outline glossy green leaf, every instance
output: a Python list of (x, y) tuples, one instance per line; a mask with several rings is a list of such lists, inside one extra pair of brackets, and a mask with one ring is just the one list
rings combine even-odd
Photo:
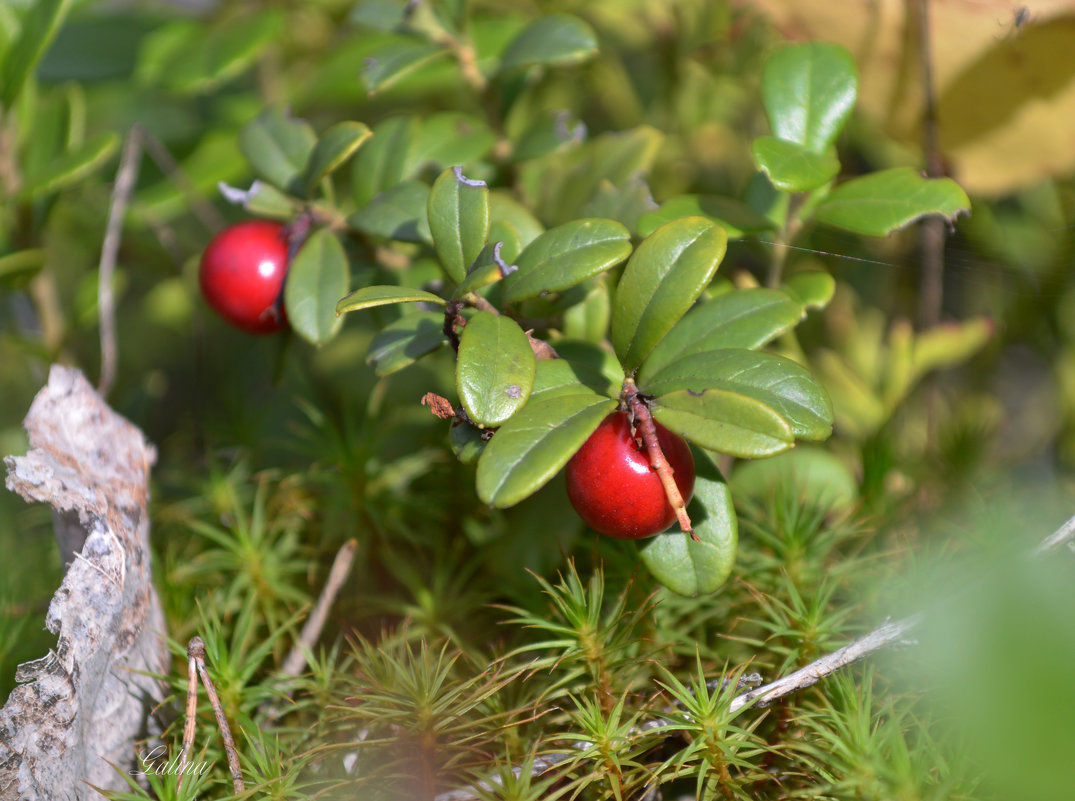
[(717, 468), (702, 454), (696, 451), (694, 455), (696, 474), (694, 497), (687, 507), (698, 542), (676, 528), (646, 540), (639, 550), (640, 558), (656, 579), (671, 591), (684, 596), (695, 596), (714, 592), (724, 583), (734, 566), (738, 540), (738, 526), (730, 489)]
[(705, 218), (687, 217), (664, 224), (641, 243), (627, 264), (615, 293), (611, 330), (613, 347), (625, 370), (634, 371), (701, 294), (718, 268), (726, 250), (727, 236), (722, 228)]
[(389, 239), (412, 242), (430, 242), (431, 238), (426, 210), (429, 194), (429, 186), (417, 180), (406, 180), (380, 193), (365, 206), (349, 216), (348, 223), (364, 233)]
[(467, 323), (461, 336), (456, 367), (457, 390), (464, 407), (473, 422), (482, 427), (493, 427), (501, 425), (526, 404), (533, 387), (536, 369), (536, 360), (527, 336), (516, 322), (508, 317), (480, 310)]
[(513, 39), (501, 56), (500, 72), (505, 72), (512, 69), (538, 64), (555, 65), (576, 64), (589, 58), (597, 52), (597, 40), (594, 31), (587, 23), (576, 17), (560, 13), (544, 15), (530, 24)]
[(433, 184), (427, 203), (428, 222), (434, 245), (441, 263), (454, 282), (461, 283), (486, 244), (490, 230), (489, 191), (485, 182), (465, 178), (459, 166), (444, 171)]
[(413, 153), (419, 135), (420, 123), (416, 118), (407, 116), (389, 117), (372, 128), (372, 137), (359, 151), (352, 163), (352, 189), (355, 202), (360, 207), (365, 206), (379, 193), (398, 184), (411, 174)]
[(525, 248), (517, 260), (518, 270), (505, 280), (505, 301), (512, 302), (535, 297), (544, 293), (562, 291), (578, 284), (616, 265), (631, 254), (630, 233), (622, 224), (611, 220), (594, 218), (573, 221), (546, 231)]
[(68, 152), (53, 160), (38, 172), (26, 176), (24, 185), (20, 192), (21, 197), (34, 197), (53, 193), (80, 181), (97, 170), (112, 157), (119, 147), (120, 141), (118, 134), (110, 131), (98, 135), (78, 149)]
[(781, 289), (795, 301), (807, 309), (822, 309), (826, 307), (833, 297), (835, 290), (835, 281), (829, 273), (818, 270), (814, 270), (795, 274), (786, 280)]
[(617, 396), (625, 379), (625, 374), (615, 355), (606, 348), (596, 343), (582, 340), (558, 339), (555, 343), (555, 349), (562, 359), (575, 363), (603, 376), (607, 382), (608, 390), (605, 394)]
[(290, 220), (300, 211), (301, 201), (282, 192), (264, 181), (255, 180), (247, 191), (221, 182), (217, 187), (228, 202), (239, 205), (255, 216), (283, 220)]
[(239, 136), (239, 147), (256, 174), (268, 182), (285, 191), (300, 195), (304, 191), (302, 177), (303, 172), (317, 141), (314, 131), (306, 121), (294, 118), (278, 109), (267, 109), (242, 129)]
[(448, 55), (450, 51), (444, 47), (409, 37), (389, 44), (369, 56), (361, 72), (362, 81), (371, 95), (388, 88), (434, 59)]
[(599, 279), (580, 302), (574, 304), (563, 313), (562, 333), (567, 337), (597, 342), (605, 341), (611, 317), (612, 296), (606, 281)]
[(335, 310), (337, 314), (366, 309), (380, 306), (406, 302), (419, 302), (434, 303), (442, 306), (447, 303), (442, 298), (423, 290), (395, 286), (375, 285), (361, 288), (341, 298), (336, 305)]
[(713, 195), (681, 195), (670, 199), (661, 204), (660, 208), (644, 215), (639, 219), (637, 229), (639, 235), (644, 237), (649, 235), (663, 224), (683, 217), (700, 216), (709, 219), (724, 228), (730, 240), (740, 238), (747, 234), (772, 230), (775, 226), (773, 222), (744, 203), (731, 198)]
[(458, 165), (466, 166), (484, 157), (496, 142), (496, 134), (479, 117), (452, 111), (433, 114), (422, 119), (418, 127), (411, 158), (411, 170), (420, 170), (428, 164), (440, 169)]
[(517, 270), (517, 266), (511, 264), (500, 255), (504, 242), (493, 242), (485, 247), (476, 262), (475, 266), (468, 272), (466, 277), (456, 288), (452, 295), (453, 299), (460, 299), (472, 292), (497, 282)]
[(858, 498), (858, 483), (853, 474), (841, 460), (822, 448), (814, 446), (801, 446), (768, 459), (738, 463), (731, 477), (731, 483), (737, 497), (751, 497), (766, 502), (782, 493), (785, 498), (794, 499), (824, 510), (849, 508)]
[(831, 434), (833, 419), (832, 404), (824, 390), (805, 368), (789, 359), (772, 354), (742, 349), (721, 349), (690, 355), (673, 362), (658, 372), (638, 382), (644, 392), (660, 396), (679, 390), (687, 391), (697, 396), (712, 390), (719, 390), (743, 395), (763, 403), (782, 416), (797, 437), (813, 440), (825, 439)]
[(840, 164), (837, 158), (829, 152), (817, 153), (798, 143), (767, 136), (755, 139), (752, 144), (752, 152), (755, 163), (777, 189), (786, 192), (806, 192), (819, 188), (834, 178), (840, 170)]
[(811, 42), (788, 46), (774, 53), (764, 65), (762, 79), (763, 99), (774, 137), (799, 144), (816, 153), (824, 153), (831, 147), (852, 111), (857, 96), (857, 71), (851, 55), (841, 46), (822, 42)]
[(530, 398), (530, 402), (555, 395), (577, 395), (592, 392), (609, 397), (615, 394), (618, 389), (609, 379), (598, 370), (581, 363), (559, 358), (538, 360), (534, 383)]
[(18, 96), (26, 81), (33, 73), (38, 63), (59, 30), (72, 4), (70, 0), (36, 0), (30, 4), (22, 18), (20, 28), (16, 37), (10, 44), (0, 63), (0, 105), (9, 109)]
[(378, 376), (388, 375), (403, 369), (448, 341), (444, 333), (444, 314), (437, 312), (419, 311), (405, 315), (382, 329), (371, 341), (366, 356), (367, 363), (373, 365)]
[(657, 374), (665, 367), (687, 356), (707, 351), (726, 348), (753, 349), (761, 347), (792, 328), (803, 318), (802, 306), (782, 291), (761, 288), (751, 288), (727, 292), (690, 310), (657, 345), (641, 366), (638, 379), (640, 383)]
[(363, 123), (351, 121), (343, 121), (330, 127), (319, 137), (315, 146), (310, 154), (304, 170), (302, 183), (307, 197), (311, 196), (316, 190), (322, 179), (343, 165), (372, 135), (370, 129)]
[(486, 442), (482, 437), (485, 432), (473, 426), (463, 423), (453, 422), (450, 428), (449, 437), (449, 444), (457, 459), (464, 464), (473, 464), (478, 460), (484, 451)]
[(689, 390), (678, 390), (657, 398), (652, 405), (654, 417), (667, 428), (703, 448), (743, 458), (759, 458), (784, 451), (794, 444), (794, 435), (788, 423), (768, 405), (739, 393), (708, 388), (698, 395)]
[(342, 322), (336, 312), (337, 302), (348, 291), (349, 269), (347, 259), (339, 239), (330, 231), (322, 228), (310, 236), (298, 252), (289, 267), (284, 293), (285, 308), (291, 328), (306, 340), (315, 345), (322, 345), (334, 336)]
[(569, 460), (605, 417), (616, 408), (617, 401), (589, 393), (577, 395), (557, 395), (529, 403), (497, 431), (486, 447), (478, 463), (476, 482), (478, 496), (483, 502), (499, 508), (511, 506), (527, 498), (547, 483)]
[(29, 249), (15, 252), (0, 257), (0, 287), (7, 289), (22, 287), (35, 275), (41, 270), (45, 263), (46, 253), (45, 249)]
[(814, 209), (813, 218), (819, 222), (868, 236), (884, 236), (928, 215), (940, 215), (951, 221), (960, 214), (970, 211), (970, 201), (966, 194), (955, 182), (948, 178), (926, 179), (914, 168), (902, 167), (882, 171), (855, 178), (839, 185)]

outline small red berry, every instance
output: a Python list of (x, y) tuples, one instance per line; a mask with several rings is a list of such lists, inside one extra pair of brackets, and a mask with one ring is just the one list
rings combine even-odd
[(228, 321), (242, 329), (255, 334), (271, 333), (286, 327), (287, 321), (280, 299), (287, 271), (288, 245), (283, 224), (265, 220), (251, 220), (230, 226), (219, 233), (209, 244), (202, 257), (200, 271), (200, 287), (209, 305)]
[[(603, 534), (622, 539), (636, 539), (651, 536), (667, 529), (676, 519), (675, 511), (668, 502), (663, 485), (644, 448), (632, 434), (627, 414), (619, 410), (605, 418), (589, 438), (567, 464), (566, 473), (568, 496), (575, 510), (588, 525)], [(674, 480), (685, 502), (689, 501), (693, 493), (695, 478), (694, 462), (688, 444), (681, 438), (656, 422), (658, 441), (666, 459), (674, 471)]]

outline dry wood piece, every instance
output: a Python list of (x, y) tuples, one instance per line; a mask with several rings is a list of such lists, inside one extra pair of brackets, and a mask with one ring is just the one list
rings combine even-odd
[(18, 666), (17, 685), (0, 711), (0, 797), (23, 801), (100, 798), (89, 784), (112, 790), (127, 787), (108, 762), (127, 769), (134, 766), (136, 738), (145, 732), (149, 709), (161, 698), (163, 687), (143, 672), (166, 674), (169, 663), (162, 610), (151, 580), (147, 507), (149, 470), (156, 453), (137, 428), (111, 410), (77, 369), (53, 366), (47, 386), (38, 393), (24, 422), (31, 448), (26, 456), (5, 458), (7, 487), (27, 500), (51, 504), (62, 554), (69, 563), (62, 585), (53, 598), (45, 623), (57, 637), (56, 648), (40, 659)]

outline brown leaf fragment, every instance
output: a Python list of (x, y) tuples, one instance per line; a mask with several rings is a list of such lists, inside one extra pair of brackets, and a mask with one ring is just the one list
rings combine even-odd
[(0, 797), (22, 799), (87, 799), (99, 797), (88, 784), (117, 791), (127, 786), (109, 763), (128, 769), (134, 767), (136, 738), (145, 734), (149, 711), (163, 694), (163, 686), (144, 672), (166, 674), (169, 663), (161, 605), (151, 582), (147, 508), (149, 471), (156, 454), (139, 429), (111, 410), (78, 370), (54, 365), (47, 385), (36, 396), (24, 421), (31, 448), (25, 456), (5, 456), (6, 487), (28, 500), (50, 504), (62, 553), (69, 562), (62, 584), (52, 600), (44, 624), (57, 638), (57, 646), (44, 657), (18, 666), (15, 687), (0, 712)]
[(446, 420), (455, 418), (456, 414), (452, 404), (445, 398), (434, 393), (430, 392), (424, 395), (421, 400), (422, 405), (428, 406), (433, 414), (438, 418)]

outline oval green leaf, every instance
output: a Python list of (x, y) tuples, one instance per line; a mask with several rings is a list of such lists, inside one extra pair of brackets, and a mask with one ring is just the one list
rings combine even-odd
[(335, 310), (337, 315), (349, 312), (398, 303), (409, 302), (426, 302), (446, 305), (446, 300), (423, 290), (387, 285), (375, 285), (361, 288), (341, 298), (336, 305)]
[(347, 217), (349, 224), (364, 233), (389, 239), (412, 242), (430, 242), (431, 238), (426, 210), (429, 194), (429, 186), (417, 180), (406, 180), (377, 195), (365, 206)]
[(829, 273), (817, 269), (796, 274), (790, 277), (780, 289), (786, 293), (796, 302), (802, 305), (804, 309), (822, 309), (826, 307), (834, 295), (835, 289), (835, 281)]
[(708, 219), (688, 216), (663, 225), (641, 243), (627, 264), (615, 293), (611, 329), (613, 347), (625, 370), (634, 371), (701, 294), (717, 269), (725, 253), (728, 238), (723, 229)]
[(312, 195), (323, 178), (343, 165), (373, 134), (363, 122), (343, 121), (328, 128), (319, 138), (306, 163), (303, 180), (307, 197)]
[(788, 423), (775, 411), (764, 403), (734, 392), (708, 388), (698, 395), (689, 390), (680, 390), (658, 397), (653, 404), (653, 415), (667, 428), (703, 448), (743, 458), (757, 458), (771, 455), (788, 449), (794, 444), (794, 435)]
[(486, 442), (482, 437), (484, 432), (473, 426), (463, 423), (453, 422), (450, 428), (449, 437), (449, 443), (452, 450), (459, 461), (464, 464), (472, 464), (479, 459), (485, 448)]
[(833, 179), (839, 171), (840, 164), (837, 158), (829, 152), (817, 153), (798, 143), (767, 136), (755, 139), (752, 144), (752, 153), (757, 166), (777, 189), (786, 192), (806, 192), (819, 188)]
[(228, 202), (240, 205), (247, 211), (256, 216), (284, 220), (289, 220), (299, 212), (302, 205), (300, 201), (282, 192), (271, 185), (255, 179), (247, 191), (229, 185), (224, 182), (218, 183), (218, 189)]
[(51, 161), (37, 173), (26, 176), (24, 185), (19, 193), (19, 197), (36, 197), (57, 192), (80, 181), (101, 167), (117, 151), (119, 144), (119, 135), (113, 132), (104, 132), (76, 150), (70, 151)]
[(428, 222), (436, 252), (449, 277), (458, 284), (463, 281), (487, 242), (490, 228), (489, 195), (487, 184), (483, 181), (467, 179), (459, 166), (444, 171), (433, 184), (427, 202)]
[(729, 291), (691, 309), (658, 344), (640, 367), (639, 384), (657, 374), (665, 367), (687, 356), (706, 351), (729, 348), (753, 350), (761, 347), (792, 328), (803, 318), (802, 306), (783, 292), (762, 287)]
[(505, 422), (527, 402), (533, 387), (536, 368), (536, 360), (527, 336), (516, 322), (510, 318), (480, 310), (467, 323), (461, 336), (456, 367), (457, 389), (464, 407), (473, 422), (482, 427), (495, 427)]
[(497, 432), (486, 446), (477, 466), (476, 485), (479, 498), (484, 502), (498, 508), (509, 507), (527, 498), (547, 483), (568, 461), (607, 415), (616, 408), (617, 401), (589, 393), (577, 395), (558, 395), (530, 402)]
[(747, 234), (766, 232), (776, 227), (773, 221), (760, 214), (746, 204), (732, 198), (713, 195), (682, 195), (667, 200), (656, 210), (643, 215), (639, 220), (637, 226), (638, 235), (646, 237), (663, 224), (683, 217), (700, 216), (709, 219), (724, 228), (730, 240), (740, 238)]
[(4, 67), (0, 73), (0, 106), (10, 108), (26, 81), (53, 40), (72, 4), (71, 0), (37, 0), (30, 4), (22, 20), (17, 37), (9, 46), (0, 64)]
[(366, 356), (367, 364), (373, 365), (377, 376), (385, 376), (403, 369), (447, 342), (444, 332), (444, 315), (437, 312), (418, 311), (404, 316), (385, 327), (371, 340)]
[(501, 58), (500, 71), (504, 72), (519, 67), (525, 67), (537, 64), (560, 65), (579, 63), (597, 53), (597, 40), (593, 29), (581, 19), (562, 13), (555, 13), (543, 16), (526, 27), (508, 45)]
[(694, 496), (687, 509), (698, 541), (676, 529), (652, 537), (639, 549), (640, 558), (656, 579), (671, 591), (684, 596), (694, 596), (713, 592), (723, 584), (734, 566), (738, 540), (738, 529), (731, 491), (719, 471), (705, 455), (695, 451), (696, 477)]
[(616, 387), (598, 370), (581, 363), (569, 361), (563, 358), (538, 360), (534, 384), (530, 397), (531, 402), (556, 395), (577, 395), (592, 392), (609, 397), (615, 394)]
[(660, 396), (682, 390), (700, 397), (712, 390), (739, 394), (763, 403), (782, 417), (797, 437), (812, 440), (822, 440), (831, 435), (833, 420), (832, 403), (822, 387), (804, 367), (788, 359), (768, 353), (739, 349), (724, 349), (698, 353), (675, 361), (639, 385), (645, 392)]
[(352, 164), (351, 176), (353, 196), (357, 206), (365, 206), (378, 194), (398, 184), (412, 173), (412, 153), (419, 135), (420, 123), (418, 119), (410, 116), (399, 116), (386, 119), (375, 126), (371, 140), (360, 149)]
[(836, 187), (814, 210), (813, 217), (819, 222), (853, 232), (870, 236), (884, 236), (926, 215), (940, 215), (952, 222), (959, 214), (969, 212), (970, 201), (967, 195), (955, 182), (947, 178), (927, 179), (911, 166), (885, 170), (849, 180)]
[(284, 301), (289, 323), (295, 332), (314, 345), (321, 345), (333, 337), (342, 322), (336, 312), (337, 300), (348, 291), (349, 267), (343, 247), (335, 235), (322, 228), (309, 237), (290, 264), (284, 290)]
[(304, 120), (294, 118), (276, 109), (267, 109), (242, 129), (239, 136), (239, 148), (257, 175), (282, 190), (296, 194), (304, 194), (301, 176), (317, 141), (314, 131)]
[(449, 54), (450, 50), (439, 45), (430, 44), (422, 40), (409, 38), (389, 44), (373, 53), (366, 61), (360, 77), (371, 95), (388, 88), (400, 80), (436, 58)]
[(812, 42), (788, 46), (774, 53), (764, 66), (762, 79), (763, 99), (774, 137), (799, 144), (816, 153), (824, 153), (831, 147), (852, 111), (857, 95), (857, 71), (852, 57), (843, 47), (834, 44)]
[(593, 218), (573, 221), (546, 231), (527, 246), (517, 259), (518, 270), (505, 280), (504, 297), (507, 302), (512, 302), (535, 297), (548, 292), (558, 292), (576, 285), (612, 267), (626, 259), (631, 254), (630, 233), (622, 224), (612, 220)]

